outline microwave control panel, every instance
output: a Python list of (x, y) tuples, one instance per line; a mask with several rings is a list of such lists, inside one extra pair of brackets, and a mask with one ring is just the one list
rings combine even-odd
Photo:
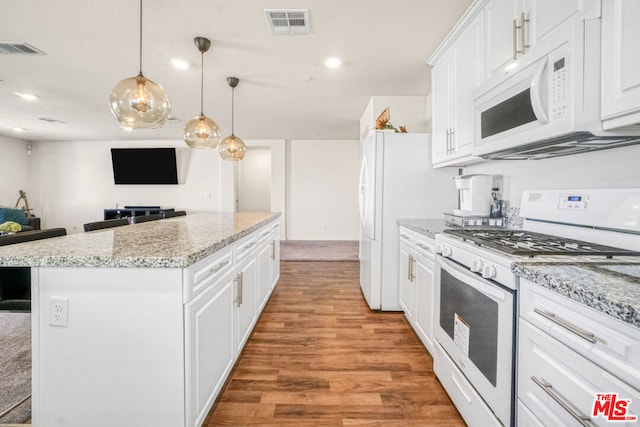
[(567, 67), (565, 58), (563, 57), (553, 62), (552, 67), (551, 90), (552, 94), (551, 99), (551, 117), (556, 120), (561, 119), (567, 114), (568, 106), (568, 94)]

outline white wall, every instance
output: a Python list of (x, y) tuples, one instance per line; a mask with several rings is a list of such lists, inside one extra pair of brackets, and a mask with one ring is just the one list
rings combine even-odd
[(243, 160), (236, 163), (236, 185), (237, 211), (242, 212), (271, 212), (271, 167), (272, 163), (271, 158), (271, 149), (267, 147), (248, 147)]
[(359, 140), (294, 140), (287, 143), (287, 240), (359, 240), (358, 190), (359, 168)]
[(476, 173), (499, 174), (504, 175), (504, 191), (503, 198), (510, 201), (513, 206), (520, 206), (520, 200), (523, 190), (541, 188), (579, 188), (640, 187), (640, 145), (633, 146), (542, 160), (518, 161), (489, 161), (469, 166), (464, 169), (464, 173)]
[[(30, 159), (27, 153), (27, 143), (23, 141), (1, 136), (0, 137), (0, 205), (5, 206), (14, 206), (19, 197), (19, 190), (25, 190), (31, 208), (32, 201), (29, 183), (29, 167)], [(34, 214), (39, 215), (40, 212), (34, 210)], [(21, 208), (24, 203), (20, 203)]]
[[(69, 233), (84, 231), (82, 224), (103, 219), (103, 208), (128, 205), (158, 205), (186, 210), (190, 212), (223, 210), (222, 191), (222, 163), (217, 150), (191, 150), (181, 141), (168, 142), (164, 141), (88, 141), (68, 142), (34, 142), (29, 166), (30, 184), (29, 200), (38, 215), (42, 217), (42, 227), (65, 227)], [(110, 147), (177, 147), (179, 185), (115, 185), (113, 180)]]

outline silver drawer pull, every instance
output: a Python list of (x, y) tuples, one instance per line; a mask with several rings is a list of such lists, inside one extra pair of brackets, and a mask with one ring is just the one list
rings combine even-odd
[(428, 246), (420, 243), (416, 243), (417, 246), (424, 250), (429, 251), (431, 250), (431, 247)]
[(261, 237), (263, 237), (269, 234), (270, 232), (271, 231), (266, 231), (262, 233), (261, 232)]
[(244, 252), (252, 247), (256, 244), (255, 240), (254, 242), (252, 242), (244, 246), (243, 247), (241, 252)]
[(534, 376), (531, 376), (531, 380), (535, 383), (547, 394), (557, 403), (564, 409), (583, 426), (588, 427), (594, 426), (592, 425), (590, 417), (582, 415), (577, 411), (573, 407), (557, 394), (553, 390), (552, 385), (541, 381)]
[(534, 312), (540, 315), (575, 334), (588, 341), (594, 344), (598, 343), (593, 333), (590, 333), (556, 316), (555, 314), (546, 312), (535, 307)]
[(400, 234), (400, 237), (404, 239), (410, 240), (410, 237), (404, 234)]
[(210, 274), (214, 274), (218, 272), (223, 269), (223, 268), (229, 264), (229, 261), (225, 261), (218, 264), (218, 265), (210, 269), (209, 272)]

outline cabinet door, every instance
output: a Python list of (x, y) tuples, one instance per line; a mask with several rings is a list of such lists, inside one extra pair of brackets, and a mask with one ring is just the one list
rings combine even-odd
[(413, 287), (411, 273), (411, 265), (413, 258), (410, 248), (405, 244), (401, 243), (399, 247), (399, 303), (407, 318), (411, 323), (413, 318), (412, 311), (412, 295)]
[(474, 140), (474, 118), (473, 95), (474, 91), (484, 80), (483, 50), (482, 46), (484, 34), (484, 24), (482, 14), (479, 14), (470, 24), (453, 47), (453, 52), (451, 72), (452, 77), (451, 82), (453, 113), (452, 139), (453, 156), (457, 158), (471, 154)]
[(433, 66), (431, 75), (432, 81), (432, 163), (438, 163), (447, 159), (449, 145), (448, 134), (450, 127), (449, 119), (452, 113), (450, 105), (451, 96), (450, 91), (450, 53), (445, 56)]
[(273, 266), (272, 268), (271, 289), (275, 288), (280, 276), (280, 239), (276, 233), (272, 242), (272, 262)]
[(271, 289), (272, 281), (272, 271), (273, 267), (272, 254), (272, 241), (266, 241), (260, 249), (258, 253), (259, 270), (257, 288), (258, 286), (258, 311), (261, 311), (267, 300), (267, 298)]
[(612, 123), (608, 128), (631, 125), (640, 122), (640, 50), (637, 45), (640, 38), (640, 26), (637, 21), (640, 16), (640, 2), (636, 0), (610, 0), (602, 2), (602, 115), (603, 119), (618, 119), (617, 123)]
[(235, 283), (236, 290), (235, 294), (236, 320), (237, 329), (236, 338), (236, 354), (240, 353), (251, 331), (257, 317), (257, 267), (256, 256), (253, 255), (243, 263), (239, 274), (236, 278)]
[(594, 15), (597, 8), (597, 0), (564, 0), (560, 1), (554, 0), (524, 0), (523, 10), (529, 22), (525, 24), (525, 42), (529, 47), (533, 47), (536, 43), (548, 37), (553, 36), (554, 31), (567, 22), (587, 13)]
[(417, 256), (415, 264), (415, 299), (416, 299), (414, 316), (415, 320), (415, 327), (424, 344), (431, 354), (434, 354), (434, 347), (433, 326), (435, 309), (434, 268), (434, 262), (423, 256)]
[(187, 426), (201, 426), (224, 383), (226, 377), (232, 368), (234, 360), (233, 318), (234, 314), (233, 304), (234, 292), (233, 286), (234, 282), (233, 275), (226, 275), (204, 291), (185, 306), (186, 372), (186, 384)]
[(491, 77), (497, 74), (503, 73), (504, 68), (513, 60), (515, 43), (513, 28), (513, 21), (517, 16), (519, 22), (519, 0), (490, 0), (484, 8), (485, 30), (485, 57), (487, 77)]

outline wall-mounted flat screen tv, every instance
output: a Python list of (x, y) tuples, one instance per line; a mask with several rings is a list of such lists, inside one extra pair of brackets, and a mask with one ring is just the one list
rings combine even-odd
[(159, 185), (178, 184), (178, 180), (176, 156), (175, 148), (112, 148), (111, 151), (114, 180), (115, 184), (136, 184)]

